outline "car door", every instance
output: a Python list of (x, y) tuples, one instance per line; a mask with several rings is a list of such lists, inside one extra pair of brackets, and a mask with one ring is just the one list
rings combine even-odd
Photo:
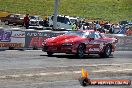
[(19, 15), (15, 15), (14, 20), (13, 24), (14, 23), (15, 24), (19, 24)]
[(12, 24), (14, 19), (14, 15), (12, 14), (11, 14), (6, 21), (9, 21), (7, 22)]
[(17, 15), (16, 18), (16, 24), (22, 24), (23, 19), (22, 18), (21, 19), (22, 15)]
[(102, 37), (99, 32), (90, 32), (89, 37), (88, 35), (89, 41), (88, 39), (89, 43), (87, 45), (87, 49), (89, 53), (96, 53), (100, 51), (100, 45), (102, 45), (101, 39)]

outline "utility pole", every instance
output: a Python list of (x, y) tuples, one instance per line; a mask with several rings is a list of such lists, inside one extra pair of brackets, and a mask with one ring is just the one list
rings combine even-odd
[(54, 14), (53, 23), (53, 29), (57, 29), (57, 21), (58, 9), (58, 0), (55, 0), (54, 7), (54, 12), (53, 16)]

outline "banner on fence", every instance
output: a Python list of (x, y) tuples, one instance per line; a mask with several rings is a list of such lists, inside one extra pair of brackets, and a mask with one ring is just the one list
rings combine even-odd
[(58, 35), (64, 34), (62, 33), (58, 33), (48, 32), (44, 32), (30, 31), (26, 31), (25, 34), (26, 35), (25, 38), (25, 48), (30, 48), (34, 47), (41, 48), (42, 47), (42, 43), (43, 43), (45, 39), (57, 36)]
[(119, 41), (118, 39), (117, 47), (117, 51), (118, 50), (126, 51), (124, 50), (128, 51), (132, 51), (132, 36), (126, 36), (122, 37), (118, 37)]
[(19, 48), (24, 47), (25, 43), (25, 32), (21, 31), (16, 31), (4, 30), (0, 30), (0, 47), (10, 47)]
[(119, 50), (124, 51), (124, 50), (128, 51), (132, 50), (132, 36), (127, 36), (123, 34), (107, 34), (104, 36), (110, 37), (114, 37), (118, 39), (118, 42), (116, 46), (116, 50)]

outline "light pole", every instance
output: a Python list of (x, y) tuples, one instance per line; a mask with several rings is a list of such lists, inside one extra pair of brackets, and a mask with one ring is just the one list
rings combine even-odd
[(58, 0), (55, 0), (54, 7), (54, 12), (53, 25), (53, 29), (57, 29), (57, 21), (58, 9)]

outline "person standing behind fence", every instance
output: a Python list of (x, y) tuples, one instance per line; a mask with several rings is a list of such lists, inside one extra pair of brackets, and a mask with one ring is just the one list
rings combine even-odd
[(113, 34), (115, 30), (115, 26), (116, 25), (112, 24), (109, 30), (109, 33), (112, 34)]
[(44, 21), (44, 26), (47, 27), (49, 27), (49, 19), (46, 15)]
[(29, 23), (30, 19), (29, 18), (29, 14), (26, 14), (25, 18), (24, 16), (24, 24), (27, 30), (29, 27)]
[(96, 23), (96, 29), (99, 30), (100, 30), (101, 27), (98, 21)]

